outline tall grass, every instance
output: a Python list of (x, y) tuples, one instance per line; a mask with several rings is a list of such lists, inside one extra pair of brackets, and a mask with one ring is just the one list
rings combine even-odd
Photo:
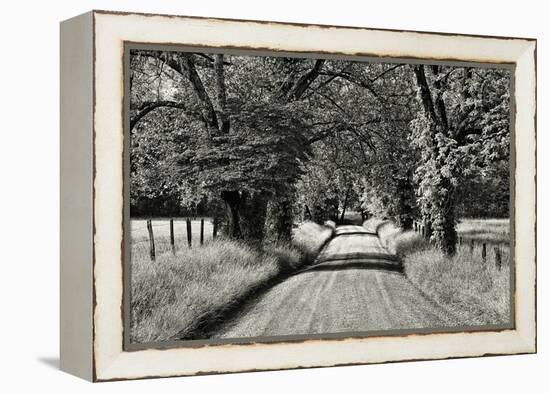
[[(325, 241), (332, 236), (332, 229), (311, 223), (305, 223), (294, 231), (292, 244), (268, 244), (262, 249), (253, 248), (241, 242), (219, 239), (206, 242), (203, 247), (180, 248), (174, 256), (171, 252), (160, 253), (155, 262), (150, 261), (148, 245), (142, 242), (132, 243), (131, 262), (131, 317), (130, 338), (133, 343), (155, 342), (168, 340), (176, 335), (182, 338), (192, 338), (200, 335), (203, 328), (221, 322), (225, 313), (235, 307), (254, 291), (279, 276), (295, 271), (311, 261)], [(164, 244), (164, 240), (158, 242)]]
[(305, 222), (293, 231), (292, 238), (292, 245), (300, 251), (304, 257), (306, 263), (311, 263), (315, 259), (321, 248), (332, 236), (336, 227), (335, 225), (321, 225), (311, 222)]
[[(388, 222), (379, 228), (379, 235), (383, 244), (392, 252), (399, 255), (404, 261), (405, 273), (410, 280), (429, 297), (458, 316), (465, 325), (501, 324), (510, 322), (510, 264), (509, 245), (498, 245), (502, 258), (502, 266), (499, 270), (495, 263), (493, 247), (488, 248), (486, 260), (482, 258), (480, 246), (476, 246), (471, 250), (470, 245), (462, 244), (458, 246), (456, 254), (450, 257), (445, 255), (416, 233), (411, 231), (402, 232)], [(477, 240), (496, 239), (504, 237), (500, 231), (505, 226), (498, 224), (499, 232), (491, 233), (493, 225), (490, 221), (485, 226), (481, 220), (477, 220), (475, 226), (484, 236), (476, 238), (472, 233), (471, 238)]]

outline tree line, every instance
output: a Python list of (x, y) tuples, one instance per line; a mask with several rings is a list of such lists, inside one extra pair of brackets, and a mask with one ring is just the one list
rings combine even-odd
[(302, 218), (322, 222), (327, 219), (342, 220), (348, 210), (361, 210), (364, 215), (380, 215), (394, 220), (404, 229), (410, 229), (414, 220), (424, 220), (429, 238), (448, 255), (455, 252), (457, 216), (508, 215), (509, 176), (509, 120), (510, 72), (499, 68), (462, 67), (376, 63), (282, 57), (239, 56), (219, 54), (133, 50), (130, 59), (130, 202), (132, 215), (165, 215), (191, 213), (212, 215), (227, 236), (254, 243), (266, 240), (284, 241), (290, 239), (293, 224)]

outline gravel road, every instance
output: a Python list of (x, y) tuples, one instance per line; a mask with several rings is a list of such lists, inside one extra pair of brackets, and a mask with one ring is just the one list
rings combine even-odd
[(225, 324), (214, 337), (227, 338), (349, 332), (362, 332), (374, 330), (427, 328), (447, 327), (460, 324), (459, 320), (445, 309), (424, 296), (403, 274), (401, 263), (383, 247), (375, 233), (370, 232), (359, 226), (350, 226), (337, 227), (336, 235), (324, 248), (313, 265), (275, 286), (247, 304), (235, 318)]

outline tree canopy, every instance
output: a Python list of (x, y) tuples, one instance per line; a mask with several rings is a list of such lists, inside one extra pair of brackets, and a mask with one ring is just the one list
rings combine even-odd
[(293, 223), (305, 217), (321, 222), (327, 219), (340, 220), (346, 210), (359, 209), (395, 220), (403, 228), (410, 228), (414, 219), (422, 219), (429, 225), (431, 238), (447, 253), (453, 253), (456, 234), (454, 228), (457, 216), (507, 215), (509, 188), (509, 130), (510, 72), (502, 69), (467, 66), (412, 65), (285, 57), (242, 56), (200, 53), (132, 50), (130, 56), (130, 129), (131, 211), (133, 215), (212, 214), (222, 223), (228, 236), (261, 241), (266, 237), (288, 239)]

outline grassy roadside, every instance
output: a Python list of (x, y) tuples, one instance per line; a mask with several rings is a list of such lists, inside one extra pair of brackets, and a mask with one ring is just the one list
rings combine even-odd
[[(499, 245), (502, 255), (502, 267), (499, 271), (495, 265), (491, 246), (485, 263), (481, 256), (481, 247), (476, 246), (472, 253), (469, 244), (458, 245), (457, 253), (451, 257), (447, 257), (433, 247), (418, 234), (412, 231), (402, 232), (390, 223), (379, 226), (378, 232), (382, 242), (390, 251), (400, 256), (404, 260), (405, 273), (411, 282), (429, 297), (458, 316), (467, 325), (501, 324), (510, 322), (510, 266), (509, 245)], [(462, 220), (457, 229), (460, 236), (468, 240), (501, 242), (509, 239), (507, 220)]]
[(186, 248), (180, 249), (174, 256), (169, 252), (158, 255), (156, 262), (150, 262), (147, 244), (138, 242), (132, 244), (131, 279), (131, 342), (138, 343), (164, 341), (176, 336), (181, 337), (195, 337), (205, 325), (214, 324), (223, 318), (223, 314), (232, 309), (252, 292), (266, 285), (275, 278), (291, 273), (312, 262), (321, 247), (332, 235), (333, 230), (307, 221), (294, 231), (291, 244), (268, 244), (261, 250), (254, 249), (240, 242), (221, 239), (207, 242), (203, 247)]

